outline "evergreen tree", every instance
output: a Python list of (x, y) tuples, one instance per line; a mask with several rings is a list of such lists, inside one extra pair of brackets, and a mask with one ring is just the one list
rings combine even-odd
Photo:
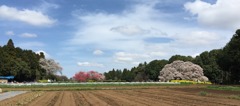
[(217, 63), (218, 57), (221, 52), (220, 48), (218, 51), (217, 49), (215, 50), (209, 51), (211, 52), (206, 51), (202, 53), (198, 56), (195, 58), (194, 63), (200, 65), (203, 69), (204, 75), (208, 77), (211, 82), (216, 83), (222, 83), (223, 81), (223, 72)]
[(186, 61), (184, 62), (188, 61), (192, 62), (193, 60), (194, 59), (190, 56), (189, 56), (176, 55), (172, 56), (169, 60), (169, 63), (172, 63), (174, 61), (179, 60)]
[(7, 43), (7, 47), (11, 48), (15, 48), (14, 44), (12, 40), (13, 39), (9, 39), (9, 41)]
[(240, 45), (239, 47), (240, 41), (240, 29), (238, 29), (231, 39), (229, 43), (223, 48), (223, 51), (218, 62), (219, 62), (221, 68), (225, 71), (226, 75), (225, 78), (226, 76), (227, 83), (234, 84), (240, 84)]
[(162, 69), (168, 62), (167, 60), (154, 60), (148, 63), (150, 64), (147, 64), (146, 69), (146, 75), (148, 76), (149, 80), (156, 81), (160, 80), (158, 79), (159, 73)]

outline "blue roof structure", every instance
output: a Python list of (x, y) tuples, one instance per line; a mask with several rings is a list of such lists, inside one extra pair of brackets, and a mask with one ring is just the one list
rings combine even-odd
[(9, 79), (7, 80), (11, 79), (14, 79), (14, 76), (0, 76), (0, 79)]

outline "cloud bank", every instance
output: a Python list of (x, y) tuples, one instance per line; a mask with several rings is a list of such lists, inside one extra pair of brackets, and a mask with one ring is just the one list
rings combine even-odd
[(77, 65), (83, 67), (104, 67), (104, 65), (102, 64), (97, 63), (83, 62), (78, 62)]
[(96, 50), (92, 53), (95, 55), (101, 55), (105, 53), (101, 50)]
[(24, 33), (20, 34), (20, 37), (29, 38), (33, 38), (37, 37), (37, 35), (33, 33)]
[[(158, 58), (163, 59), (176, 54), (189, 55), (193, 55), (203, 51), (209, 48), (214, 48), (211, 44), (215, 44), (220, 41), (221, 41), (222, 37), (216, 33), (205, 30), (199, 30), (198, 28), (180, 27), (174, 24), (175, 23), (170, 23), (164, 20), (169, 14), (164, 13), (155, 8), (159, 2), (155, 2), (150, 4), (146, 3), (141, 3), (134, 5), (129, 9), (124, 10), (120, 13), (116, 14), (113, 14), (105, 12), (96, 12), (85, 14), (76, 14), (72, 15), (78, 19), (73, 22), (77, 22), (82, 23), (76, 26), (77, 30), (72, 38), (68, 40), (69, 44), (73, 46), (87, 46), (93, 49), (98, 48), (104, 50), (114, 51), (112, 57), (113, 61), (118, 63), (135, 64), (140, 62), (149, 61)], [(92, 54), (97, 55), (101, 54), (103, 53), (97, 50)], [(198, 9), (191, 12), (196, 13), (204, 9)], [(191, 9), (188, 5), (192, 4), (188, 3), (184, 7)], [(208, 4), (205, 3), (203, 6)], [(193, 49), (190, 51), (188, 50)]]
[(9, 7), (5, 5), (1, 5), (3, 6), (0, 6), (0, 19), (5, 20), (15, 21), (19, 21), (35, 26), (48, 26), (53, 24), (57, 21), (53, 19), (52, 19), (48, 16), (43, 14), (42, 12), (33, 10), (25, 9), (21, 10), (13, 7)]
[(217, 0), (216, 3), (212, 4), (201, 0), (196, 0), (193, 2), (189, 2), (184, 5), (185, 9), (191, 13), (192, 15), (197, 17), (198, 22), (204, 25), (221, 28), (233, 28), (235, 29), (240, 27), (240, 14), (238, 14), (239, 10), (240, 10), (240, 6), (236, 4), (240, 4), (240, 1), (238, 0)]

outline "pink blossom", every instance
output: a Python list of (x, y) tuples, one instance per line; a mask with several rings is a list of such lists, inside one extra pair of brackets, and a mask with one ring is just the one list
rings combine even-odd
[(89, 80), (100, 81), (105, 79), (105, 76), (102, 74), (95, 71), (91, 71), (85, 72), (81, 71), (77, 73), (76, 73), (73, 78), (77, 81), (81, 82), (85, 82)]

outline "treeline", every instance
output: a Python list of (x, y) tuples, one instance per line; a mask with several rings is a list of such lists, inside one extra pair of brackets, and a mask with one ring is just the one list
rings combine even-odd
[(24, 50), (18, 47), (15, 47), (13, 42), (11, 38), (6, 45), (2, 46), (0, 46), (0, 76), (12, 76), (16, 77), (12, 80), (15, 81), (21, 82), (26, 81), (36, 81), (38, 80), (51, 78), (52, 79), (61, 79), (64, 77), (55, 75), (55, 73), (50, 73), (44, 67), (40, 66), (39, 60), (41, 59), (45, 59), (45, 57), (43, 53), (38, 54), (34, 52), (31, 50)]
[(206, 51), (202, 53), (194, 58), (190, 56), (175, 55), (173, 56), (168, 60), (154, 60), (148, 63), (144, 62), (145, 63), (141, 63), (136, 67), (131, 68), (130, 70), (126, 69), (121, 70), (117, 69), (117, 70), (114, 69), (104, 73), (106, 80), (113, 81), (130, 81), (128, 82), (135, 81), (158, 81), (159, 79), (158, 80), (159, 73), (165, 65), (171, 63), (176, 60), (189, 61), (199, 65), (203, 68), (204, 73), (205, 77), (206, 75), (212, 83), (221, 84), (240, 84), (240, 29), (236, 31), (236, 32), (231, 39), (226, 45), (226, 46), (220, 49), (215, 49), (210, 51)]

